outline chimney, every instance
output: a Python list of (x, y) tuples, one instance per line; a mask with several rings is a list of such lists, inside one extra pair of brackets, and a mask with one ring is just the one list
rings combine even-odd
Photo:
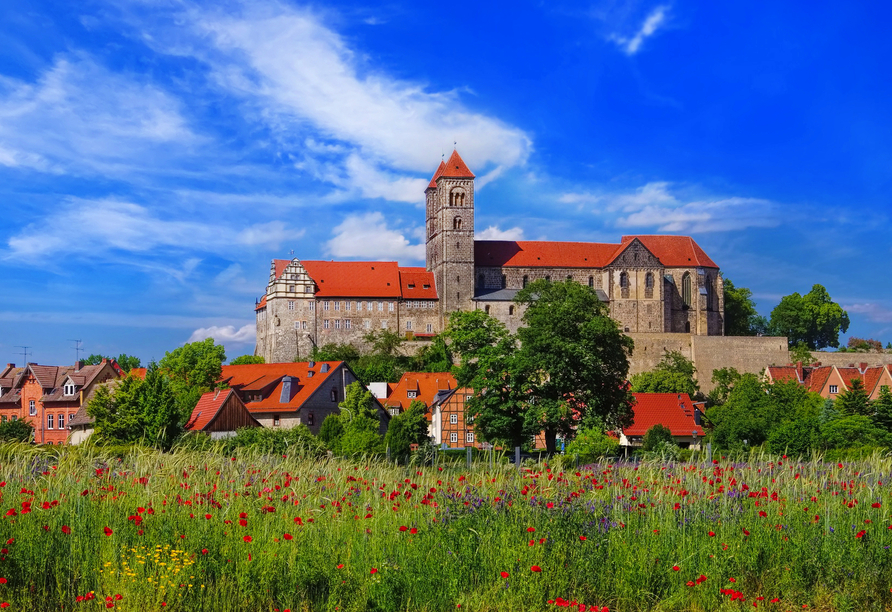
[(282, 387), (280, 399), (280, 403), (286, 404), (290, 402), (292, 398), (291, 390), (292, 376), (284, 376), (282, 380)]
[(86, 363), (82, 360), (78, 360), (75, 364), (75, 372), (79, 371), (84, 368), (85, 364)]
[(220, 392), (220, 389), (218, 388), (216, 390), (215, 388), (214, 398), (212, 399), (216, 400)]
[(868, 363), (864, 362), (861, 362), (859, 365), (859, 369), (862, 374), (865, 372), (868, 367)]
[(803, 364), (800, 360), (795, 364), (797, 374), (798, 382), (802, 383), (804, 379), (803, 376), (804, 376), (803, 369)]
[(702, 414), (700, 410), (700, 409), (695, 407), (694, 414), (694, 419), (695, 423), (698, 427), (702, 425)]
[(822, 363), (820, 362), (816, 362), (811, 365), (816, 368), (817, 367), (821, 367), (822, 365)]

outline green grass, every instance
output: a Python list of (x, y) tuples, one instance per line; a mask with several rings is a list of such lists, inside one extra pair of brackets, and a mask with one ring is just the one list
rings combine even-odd
[(749, 463), (604, 465), (562, 469), (560, 460), (522, 470), (503, 463), (422, 468), (241, 453), (232, 458), (214, 452), (134, 453), (114, 458), (92, 448), (63, 449), (55, 456), (29, 446), (0, 446), (0, 538), (6, 551), (0, 554), (0, 599), (11, 610), (99, 610), (109, 603), (119, 610), (296, 610), (354, 611), (553, 610), (570, 601), (615, 611), (679, 610), (779, 610), (892, 610), (892, 521), (889, 514), (892, 461), (883, 457), (847, 464), (758, 460)]

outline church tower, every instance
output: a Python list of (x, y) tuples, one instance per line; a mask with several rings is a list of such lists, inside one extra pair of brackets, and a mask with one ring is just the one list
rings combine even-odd
[(466, 309), (470, 307), (474, 289), (474, 176), (457, 151), (453, 151), (447, 162), (441, 162), (426, 191), (427, 231), (426, 270), (433, 272), (439, 299), (441, 321), (453, 311)]

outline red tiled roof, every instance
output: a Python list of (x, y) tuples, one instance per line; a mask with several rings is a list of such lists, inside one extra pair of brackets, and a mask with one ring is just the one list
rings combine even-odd
[(446, 166), (445, 162), (441, 160), (439, 165), (428, 186), (429, 189), (437, 187), (436, 183), (437, 179), (441, 176), (443, 171), (445, 170)]
[(670, 429), (673, 436), (683, 436), (690, 437), (695, 430), (698, 436), (704, 436), (703, 428), (695, 424), (693, 403), (687, 394), (661, 393), (633, 393), (636, 403), (633, 407), (634, 417), (634, 423), (622, 432), (627, 436), (643, 436), (653, 425), (660, 424)]
[(431, 300), (437, 299), (437, 293), (433, 273), (428, 271), (422, 267), (400, 267), (399, 272), (402, 298), (408, 300), (416, 299)]
[(275, 277), (276, 279), (280, 278), (283, 273), (285, 269), (291, 262), (291, 260), (283, 260), (278, 259), (274, 260), (275, 268)]
[(130, 375), (143, 380), (146, 378), (147, 368), (132, 368), (129, 373)]
[(861, 380), (863, 384), (862, 374), (858, 368), (844, 367), (846, 368), (837, 368), (838, 371), (843, 381), (846, 390), (850, 388), (853, 380)]
[[(422, 373), (418, 372), (406, 372), (393, 388), (387, 399), (382, 402), (386, 407), (399, 407), (403, 410), (407, 410), (412, 401), (423, 401), (428, 408), (434, 400), (438, 392), (442, 390), (451, 390), (457, 388), (457, 382), (454, 376), (449, 372)], [(417, 392), (417, 396), (413, 398), (408, 397), (408, 391)]]
[(813, 392), (820, 393), (825, 385), (831, 374), (833, 367), (831, 366), (820, 366), (810, 370), (805, 377), (805, 384), (808, 390)]
[(268, 296), (264, 295), (263, 296), (258, 304), (256, 305), (255, 310), (256, 311), (266, 307), (267, 303), (267, 297)]
[(455, 149), (447, 162), (446, 161), (445, 167), (439, 177), (454, 178), (475, 178), (475, 176), (469, 169), (456, 150)]
[(622, 244), (625, 245), (636, 238), (667, 267), (704, 267), (719, 268), (692, 238), (687, 236), (659, 235), (633, 235), (622, 237)]
[(796, 366), (768, 366), (767, 370), (773, 382), (778, 382), (790, 380), (800, 382), (798, 378)]
[[(324, 383), (332, 381), (332, 376), (344, 363), (335, 360), (334, 362), (315, 362), (313, 367), (309, 368), (309, 362), (230, 365), (223, 365), (221, 380), (238, 392), (254, 389), (259, 390), (256, 385), (265, 380), (264, 386), (270, 391), (264, 391), (264, 399), (258, 402), (248, 401), (244, 403), (251, 413), (278, 412), (296, 412)], [(281, 394), (285, 375), (292, 377), (290, 401), (282, 402)], [(323, 364), (328, 364), (328, 372), (321, 372)], [(274, 381), (274, 385), (270, 388), (270, 381)], [(309, 376), (309, 371), (313, 371), (313, 376)]]
[(874, 367), (870, 367), (866, 368), (863, 377), (864, 388), (868, 394), (871, 394), (879, 381), (885, 368), (882, 366), (878, 366)]
[(535, 241), (475, 241), (475, 266), (527, 267), (600, 268), (606, 266), (612, 259), (620, 245), (599, 243)]
[(302, 261), (306, 271), (315, 282), (318, 289), (315, 297), (400, 297), (400, 281), (399, 268), (397, 262), (346, 262)]
[(185, 430), (200, 431), (209, 424), (222, 408), (226, 400), (233, 391), (230, 389), (213, 391), (203, 394), (193, 410), (185, 426)]

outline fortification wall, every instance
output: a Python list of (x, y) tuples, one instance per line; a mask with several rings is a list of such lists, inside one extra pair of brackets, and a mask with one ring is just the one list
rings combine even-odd
[(875, 352), (863, 353), (845, 353), (811, 352), (812, 357), (823, 365), (831, 365), (839, 367), (846, 367), (853, 364), (857, 366), (862, 363), (866, 363), (870, 366), (885, 365), (892, 364), (892, 353), (887, 352), (879, 353)]

